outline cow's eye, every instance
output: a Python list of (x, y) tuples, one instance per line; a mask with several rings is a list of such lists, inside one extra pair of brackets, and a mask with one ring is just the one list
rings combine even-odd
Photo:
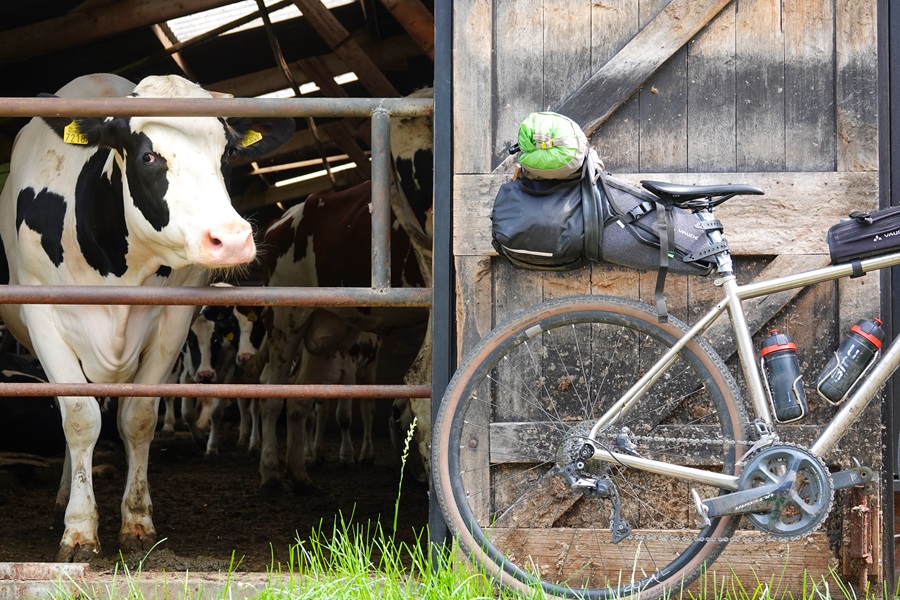
[(148, 165), (153, 165), (157, 163), (158, 159), (157, 155), (151, 152), (147, 152), (143, 154), (142, 159), (143, 164)]

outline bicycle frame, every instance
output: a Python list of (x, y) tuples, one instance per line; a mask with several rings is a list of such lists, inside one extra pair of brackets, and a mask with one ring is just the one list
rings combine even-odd
[[(730, 255), (724, 253), (717, 258), (721, 275), (714, 283), (724, 289), (724, 297), (708, 312), (649, 369), (592, 427), (588, 438), (595, 441), (601, 428), (615, 424), (638, 400), (644, 392), (658, 380), (675, 361), (679, 352), (692, 340), (703, 333), (723, 312), (728, 311), (742, 369), (749, 391), (753, 416), (770, 431), (776, 430), (741, 301), (818, 283), (840, 279), (854, 274), (854, 266), (850, 264), (833, 265), (801, 273), (743, 285), (738, 284), (732, 272)], [(826, 454), (854, 422), (900, 364), (900, 335), (892, 341), (876, 364), (872, 367), (809, 449), (818, 456)], [(738, 490), (738, 477), (605, 450), (595, 447), (593, 458), (637, 469), (732, 490)], [(864, 274), (900, 264), (900, 252), (859, 261), (858, 265)], [(712, 214), (708, 211), (701, 211), (698, 215), (701, 220), (711, 220)], [(710, 232), (720, 239), (722, 233)], [(710, 235), (711, 241), (717, 241), (714, 236)]]

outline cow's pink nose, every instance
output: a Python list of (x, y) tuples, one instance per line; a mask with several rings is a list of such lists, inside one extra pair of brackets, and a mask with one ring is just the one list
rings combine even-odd
[(194, 379), (196, 383), (214, 383), (217, 379), (215, 371), (207, 370), (199, 370), (195, 375)]
[(242, 366), (246, 364), (254, 355), (253, 353), (241, 353), (237, 356), (236, 361), (238, 366)]
[(203, 249), (211, 266), (222, 267), (234, 266), (250, 262), (255, 257), (256, 249), (252, 234), (252, 229), (246, 222), (234, 224), (208, 229), (205, 233), (202, 240)]

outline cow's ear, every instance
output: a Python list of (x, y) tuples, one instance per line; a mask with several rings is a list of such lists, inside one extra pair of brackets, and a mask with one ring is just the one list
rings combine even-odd
[(229, 118), (227, 121), (230, 146), (239, 154), (250, 158), (262, 156), (274, 150), (283, 144), (293, 135), (296, 126), (294, 118), (262, 117), (264, 118)]
[(43, 117), (44, 122), (67, 144), (86, 147), (101, 146), (116, 148), (121, 148), (124, 142), (123, 133), (127, 134), (128, 127), (126, 119), (118, 118), (111, 119), (100, 117)]

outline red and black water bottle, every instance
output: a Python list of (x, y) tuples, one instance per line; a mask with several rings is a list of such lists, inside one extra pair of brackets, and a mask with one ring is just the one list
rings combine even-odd
[(763, 342), (761, 350), (763, 371), (776, 421), (783, 423), (795, 421), (802, 418), (807, 412), (807, 402), (795, 346), (790, 336), (774, 328)]
[(843, 341), (825, 367), (817, 382), (816, 388), (819, 394), (830, 403), (837, 404), (842, 402), (850, 390), (872, 363), (883, 343), (885, 335), (879, 319), (875, 318), (871, 320), (863, 319), (852, 326), (847, 338)]

